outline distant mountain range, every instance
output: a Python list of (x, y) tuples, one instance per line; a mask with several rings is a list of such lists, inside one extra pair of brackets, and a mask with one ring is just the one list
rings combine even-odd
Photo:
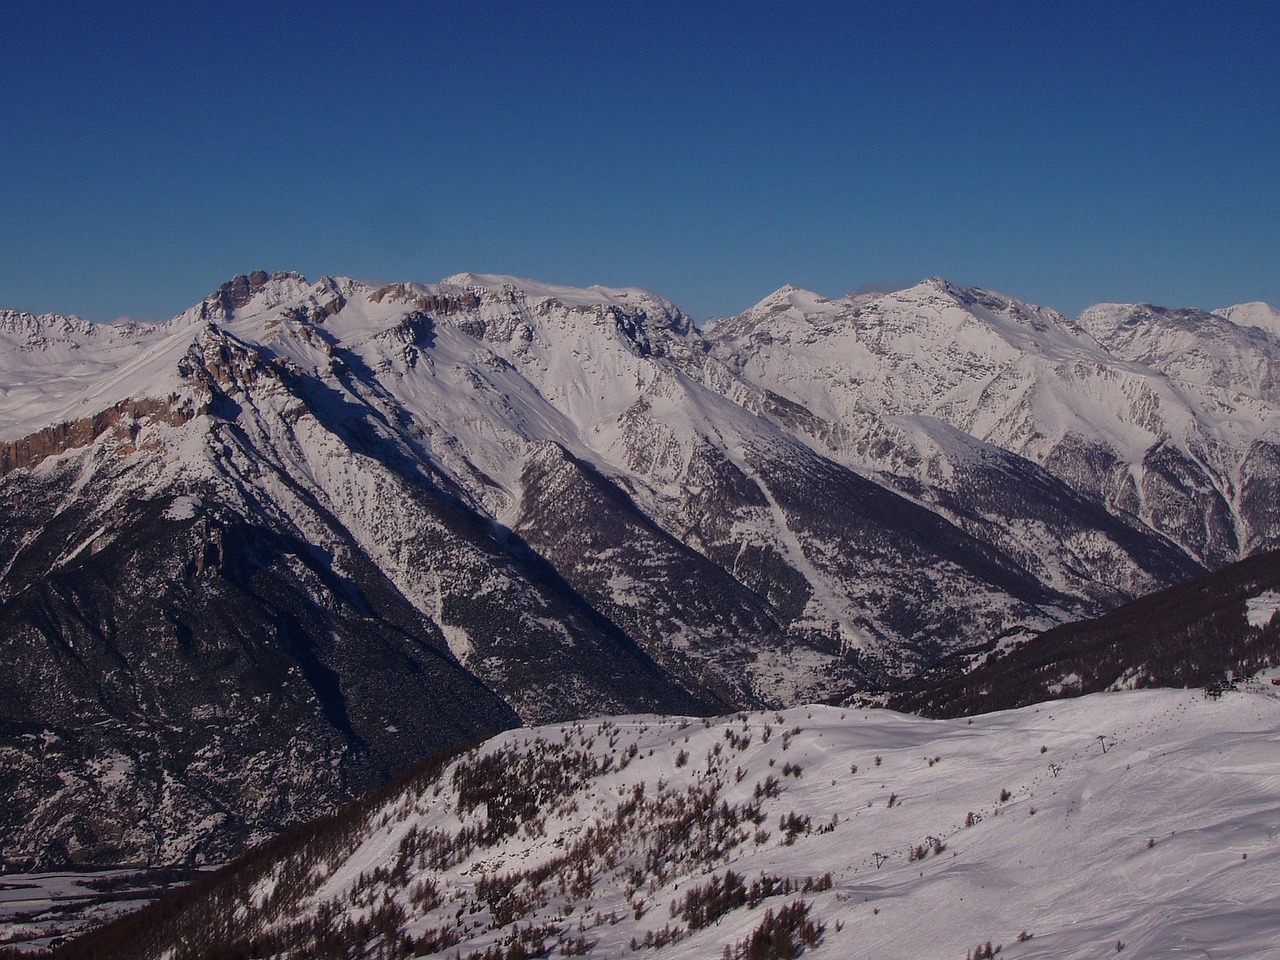
[(463, 274), (429, 286), (257, 272), (233, 279), (197, 306), (163, 324), (110, 324), (0, 310), (0, 636), (6, 664), (0, 702), (0, 853), (6, 866), (214, 861), (388, 779), (420, 757), (520, 724), (635, 711), (701, 714), (828, 700), (897, 685), (953, 653), (1001, 636), (1008, 644), (1280, 545), (1280, 338), (1275, 311), (1257, 303), (1209, 313), (1134, 305), (1096, 306), (1075, 320), (1022, 301), (933, 279), (903, 291), (833, 300), (785, 287), (742, 315), (699, 329), (670, 302), (638, 289), (564, 288), (514, 278)]

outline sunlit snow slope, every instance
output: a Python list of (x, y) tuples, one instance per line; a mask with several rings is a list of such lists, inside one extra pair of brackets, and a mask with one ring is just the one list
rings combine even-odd
[[(1275, 799), (1280, 789), (1280, 704), (1269, 685), (1256, 684), (1216, 701), (1186, 690), (1112, 693), (950, 722), (818, 706), (701, 721), (631, 716), (512, 731), (328, 825), (262, 854), (177, 905), (101, 932), (95, 946), (126, 942), (135, 956), (174, 956), (241, 938), (263, 950), (310, 950), (318, 937), (388, 956), (473, 954), (518, 943), (553, 955), (704, 957), (743, 956), (770, 913), (774, 937), (810, 942), (805, 956), (958, 958), (989, 941), (1008, 958), (1180, 957), (1253, 958), (1269, 955), (1279, 934), (1280, 859)], [(779, 917), (807, 919), (787, 932)]]

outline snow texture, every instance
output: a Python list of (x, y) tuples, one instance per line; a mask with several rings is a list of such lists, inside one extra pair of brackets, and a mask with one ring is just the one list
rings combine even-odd
[[(823, 931), (812, 956), (958, 958), (990, 940), (1007, 958), (1179, 957), (1253, 958), (1269, 955), (1279, 935), (1280, 851), (1276, 835), (1275, 798), (1280, 782), (1280, 700), (1252, 693), (1231, 693), (1217, 701), (1189, 691), (1143, 691), (1097, 695), (956, 721), (930, 721), (905, 715), (814, 706), (701, 721), (638, 716), (512, 731), (454, 762), (436, 779), (410, 788), (367, 815), (363, 831), (321, 858), (291, 920), (333, 900), (354, 919), (393, 902), (404, 908), (399, 930), (413, 938), (451, 930), (463, 955), (505, 941), (517, 924), (547, 927), (551, 943), (581, 940), (592, 956), (630, 956), (633, 942), (669, 941), (654, 954), (676, 959), (714, 957), (748, 938), (770, 909), (801, 899)], [(551, 762), (566, 785), (507, 827), (487, 832), (503, 804), (471, 802), (486, 756), (537, 780)], [(751, 905), (731, 905), (704, 926), (683, 913), (688, 897), (728, 871), (750, 884), (766, 876), (793, 882), (794, 890)], [(701, 803), (709, 812), (672, 834), (683, 813)], [(510, 785), (513, 798), (538, 787), (526, 780)], [(491, 839), (449, 846), (462, 835)], [(298, 873), (275, 863), (270, 876)], [(271, 884), (262, 880), (257, 897), (265, 901)]]

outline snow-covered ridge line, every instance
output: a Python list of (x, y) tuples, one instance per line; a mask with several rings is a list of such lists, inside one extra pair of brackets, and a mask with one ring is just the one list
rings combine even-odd
[[(1074, 320), (1045, 308), (980, 289), (963, 290), (936, 278), (891, 294), (830, 300), (786, 288), (757, 308), (707, 329), (715, 354), (748, 382), (791, 401), (814, 415), (807, 433), (843, 463), (891, 478), (903, 490), (958, 474), (962, 453), (938, 443), (939, 432), (918, 421), (928, 418), (1036, 464), (1081, 492), (1104, 499), (1110, 511), (1132, 513), (1212, 567), (1275, 543), (1274, 532), (1239, 515), (1251, 497), (1243, 492), (1261, 475), (1271, 476), (1280, 438), (1280, 337), (1259, 327), (1238, 326), (1220, 315), (1131, 305), (1098, 305)], [(898, 437), (890, 443), (869, 443), (862, 439), (882, 430), (888, 419)], [(1212, 518), (1200, 530), (1196, 514)]]
[[(105, 931), (94, 945), (149, 942), (158, 956), (173, 938), (261, 937), (283, 951), (307, 951), (318, 938), (392, 956), (432, 954), (483, 956), (520, 944), (531, 953), (617, 957), (639, 951), (672, 958), (753, 957), (751, 944), (765, 934), (814, 956), (960, 956), (990, 941), (1006, 958), (1087, 958), (1123, 950), (1127, 956), (1155, 959), (1209, 946), (1223, 959), (1263, 956), (1280, 931), (1270, 904), (1280, 853), (1273, 834), (1274, 766), (1280, 759), (1280, 700), (1244, 692), (1211, 701), (1196, 691), (1153, 691), (1102, 695), (951, 722), (819, 706), (698, 721), (627, 716), (513, 731), (407, 782), (398, 793), (354, 812), (225, 878), (217, 899)], [(248, 904), (229, 917), (214, 902)]]
[(10, 309), (0, 309), (0, 333), (17, 337), (24, 336), (29, 338), (41, 335), (49, 330), (60, 330), (64, 332), (89, 333), (93, 328), (93, 324), (75, 315), (65, 316), (49, 313), (37, 315)]

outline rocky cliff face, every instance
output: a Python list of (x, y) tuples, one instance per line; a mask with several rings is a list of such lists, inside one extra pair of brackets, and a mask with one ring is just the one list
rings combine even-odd
[[(836, 698), (913, 673), (951, 651), (1008, 631), (1036, 631), (1110, 606), (1275, 541), (1280, 438), (1275, 432), (1274, 335), (1218, 317), (1110, 307), (1078, 322), (1015, 300), (934, 281), (893, 295), (832, 301), (787, 288), (742, 316), (699, 332), (675, 306), (640, 289), (561, 288), (503, 277), (460, 275), (434, 285), (377, 285), (260, 272), (232, 280), (204, 302), (163, 325), (93, 325), (72, 319), (0, 312), (0, 634), (7, 670), (0, 701), (0, 750), (10, 803), (0, 817), (0, 850), (7, 864), (210, 861), (384, 780), (419, 756), (518, 724), (633, 711), (697, 713)], [(1203, 321), (1209, 332), (1196, 359), (1186, 340)]]

